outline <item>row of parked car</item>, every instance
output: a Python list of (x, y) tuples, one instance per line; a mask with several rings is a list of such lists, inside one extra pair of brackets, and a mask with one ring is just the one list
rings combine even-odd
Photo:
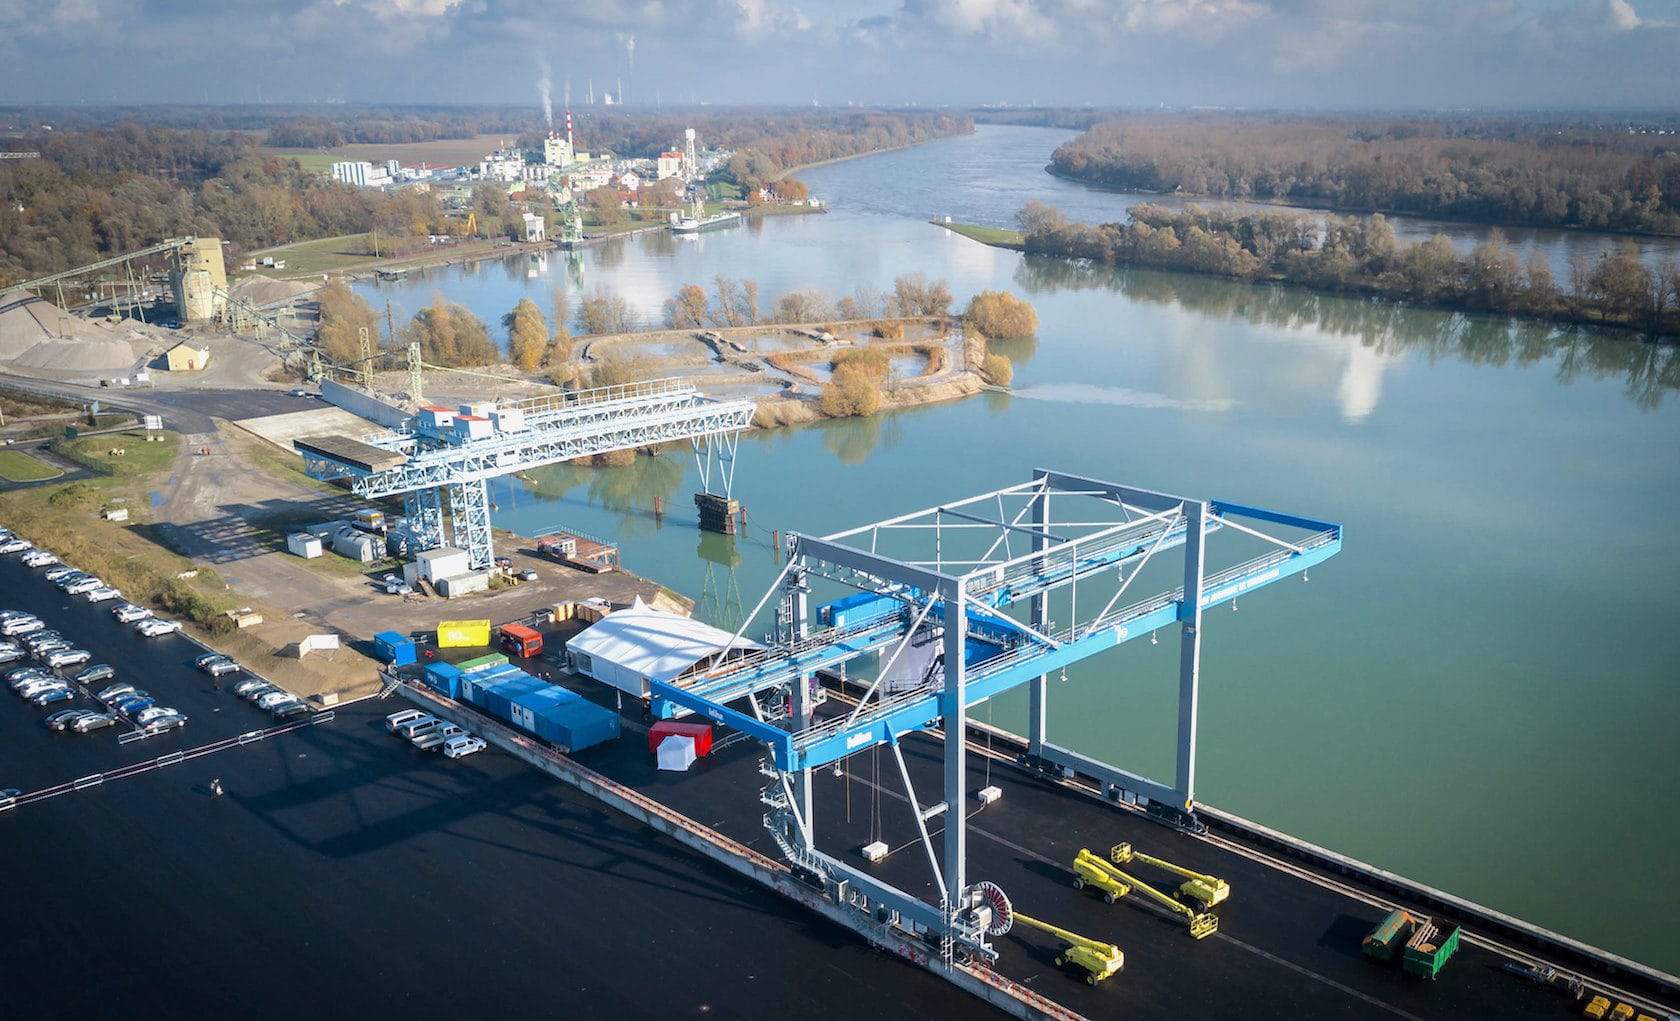
[(421, 751), (440, 750), (448, 758), (460, 758), (483, 750), (486, 746), (484, 739), (469, 734), (457, 725), (430, 715), (416, 709), (403, 709), (386, 717), (386, 731), (405, 738)]
[[(10, 661), (15, 660), (14, 652), (28, 654), (36, 664), (13, 668), (4, 676), (9, 687), (22, 698), (41, 708), (60, 703), (71, 702), (95, 684), (115, 679), (116, 670), (108, 664), (87, 665), (68, 679), (63, 672), (73, 666), (82, 666), (89, 657), (85, 651), (58, 647), (68, 644), (54, 631), (39, 627), (26, 630), (17, 642), (0, 642), (0, 652)], [(151, 696), (129, 684), (117, 683), (104, 688), (94, 697), (103, 707), (99, 710), (76, 707), (57, 710), (42, 720), (49, 729), (85, 733), (125, 720), (146, 733), (155, 734), (185, 726), (188, 717), (171, 707), (157, 706)], [(40, 621), (33, 615), (15, 610), (0, 610), (0, 628), (22, 621)]]

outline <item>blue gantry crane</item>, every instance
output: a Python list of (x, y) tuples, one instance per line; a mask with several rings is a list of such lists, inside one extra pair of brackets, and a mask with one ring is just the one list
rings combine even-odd
[(750, 424), (756, 406), (750, 399), (716, 400), (679, 381), (664, 380), (552, 394), (516, 402), (420, 409), (406, 428), (363, 437), (313, 436), (294, 440), (307, 474), (317, 479), (348, 479), (352, 493), (370, 499), (402, 495), (409, 529), (421, 550), (445, 544), (443, 502), (449, 502), (453, 544), (467, 551), (473, 569), (489, 567), (494, 557), (487, 483), (492, 478), (579, 457), (679, 440), (692, 441), (704, 491), (711, 493), (716, 485), (726, 499), (732, 488), (739, 433)]
[[(1030, 686), (1027, 768), (1088, 777), (1113, 799), (1143, 806), (1170, 824), (1194, 829), (1196, 741), (1202, 623), (1205, 610), (1311, 568), (1340, 552), (1343, 532), (1337, 524), (1220, 500), (1200, 500), (1040, 469), (1031, 481), (821, 538), (792, 534), (787, 539), (788, 563), (735, 637), (776, 598), (776, 634), (764, 650), (728, 660), (720, 653), (710, 668), (651, 688), (656, 715), (694, 712), (738, 730), (765, 745), (765, 825), (791, 864), (859, 911), (859, 930), (891, 923), (935, 940), (945, 958), (997, 955), (985, 938), (992, 919), (983, 884), (970, 884), (967, 874), (965, 719), (969, 708), (1023, 684)], [(1049, 675), (1139, 637), (1176, 625), (1180, 641), (1176, 770), (1170, 781), (1151, 778), (1055, 744), (1048, 737)], [(930, 904), (815, 846), (811, 770), (883, 745), (896, 760), (940, 900)], [(899, 746), (903, 737), (925, 731), (943, 735), (943, 789), (937, 797), (919, 798)], [(862, 696), (837, 707), (812, 680), (818, 671), (846, 669), (855, 677), (876, 674)], [(811, 610), (813, 586), (853, 594)], [(942, 848), (936, 849), (927, 822), (943, 814)]]

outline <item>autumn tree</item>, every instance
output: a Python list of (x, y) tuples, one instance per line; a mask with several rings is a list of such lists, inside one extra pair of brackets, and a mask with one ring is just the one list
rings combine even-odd
[(315, 340), (329, 361), (344, 364), (361, 358), (361, 331), (365, 330), (375, 350), (380, 347), (379, 316), (367, 303), (340, 280), (333, 280), (322, 287), (317, 295), (320, 323)]
[(1027, 337), (1036, 333), (1037, 323), (1036, 311), (1029, 303), (1008, 292), (984, 290), (972, 298), (964, 315), (964, 321), (986, 337), (1002, 339)]
[(776, 302), (775, 321), (782, 323), (808, 323), (824, 321), (833, 317), (834, 309), (826, 294), (816, 288), (807, 290), (790, 292), (781, 296)]
[(809, 197), (809, 189), (807, 185), (795, 178), (785, 177), (773, 182), (770, 186), (771, 191), (779, 200), (792, 202), (803, 201)]
[(623, 200), (618, 190), (608, 185), (603, 185), (587, 192), (585, 198), (594, 211), (597, 222), (603, 226), (614, 226), (623, 220)]
[(510, 361), (522, 371), (532, 372), (542, 363), (550, 342), (547, 324), (539, 308), (528, 297), (520, 300), (514, 309), (502, 317), (502, 325), (509, 335), (508, 352)]
[(896, 277), (893, 294), (889, 300), (893, 314), (901, 316), (926, 316), (947, 314), (953, 301), (947, 282), (942, 278), (930, 282), (922, 271)]
[(580, 333), (594, 335), (628, 332), (632, 328), (630, 308), (625, 299), (604, 284), (598, 286), (580, 302), (576, 325)]
[(699, 286), (692, 284), (683, 284), (676, 296), (665, 302), (665, 316), (668, 327), (678, 329), (702, 328), (708, 321), (708, 300), (705, 292)]
[(492, 365), (500, 360), (500, 349), (490, 338), (487, 326), (463, 306), (448, 302), (440, 293), (434, 296), (432, 305), (418, 312), (405, 330), (405, 339), (420, 343), (423, 360), (436, 365), (455, 367)]

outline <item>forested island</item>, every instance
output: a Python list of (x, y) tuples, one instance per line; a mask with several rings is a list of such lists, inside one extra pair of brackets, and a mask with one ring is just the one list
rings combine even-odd
[(1306, 205), (1348, 212), (1386, 212), (1491, 224), (1667, 234), (1680, 233), (1680, 135), (1672, 121), (1612, 118), (1585, 120), (1540, 116), (1411, 118), (1339, 115), (1289, 116), (1214, 114), (1134, 114), (1103, 121), (1054, 151), (1051, 167), (1056, 174), (1115, 189)]
[(1254, 280), (1268, 280), (1329, 291), (1369, 295), (1454, 309), (1523, 315), (1574, 323), (1623, 327), (1669, 338), (1680, 336), (1680, 266), (1670, 259), (1648, 268), (1631, 245), (1595, 260), (1575, 259), (1567, 280), (1557, 282), (1543, 253), (1532, 253), (1525, 266), (1498, 233), (1462, 257), (1442, 234), (1421, 243), (1401, 244), (1384, 216), (1319, 218), (1295, 213), (1188, 205), (1178, 211), (1148, 204), (1131, 207), (1129, 222), (1092, 225), (1069, 222), (1057, 209), (1033, 201), (1019, 213), (1020, 247), (1029, 253)]

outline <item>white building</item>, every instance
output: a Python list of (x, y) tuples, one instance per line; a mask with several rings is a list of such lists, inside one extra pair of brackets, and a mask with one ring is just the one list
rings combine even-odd
[(486, 179), (510, 183), (521, 180), (525, 166), (524, 155), (519, 150), (498, 149), (479, 163), (480, 176)]
[(681, 175), (683, 171), (684, 157), (682, 152), (662, 152), (656, 160), (656, 180), (662, 180)]
[(669, 682), (680, 678), (727, 646), (732, 656), (763, 647), (743, 638), (730, 645), (733, 635), (696, 620), (648, 607), (638, 597), (631, 607), (612, 613), (567, 642), (565, 655), (572, 669), (634, 696), (647, 697), (651, 681)]
[(544, 217), (527, 212), (523, 214), (525, 241), (530, 242), (540, 242), (546, 240)]
[(544, 163), (551, 167), (570, 167), (575, 160), (572, 144), (565, 136), (555, 132), (549, 132), (544, 141)]
[(388, 167), (395, 165), (396, 160), (376, 167), (368, 161), (345, 161), (332, 163), (331, 174), (333, 180), (361, 187), (384, 187), (392, 184), (392, 177)]

